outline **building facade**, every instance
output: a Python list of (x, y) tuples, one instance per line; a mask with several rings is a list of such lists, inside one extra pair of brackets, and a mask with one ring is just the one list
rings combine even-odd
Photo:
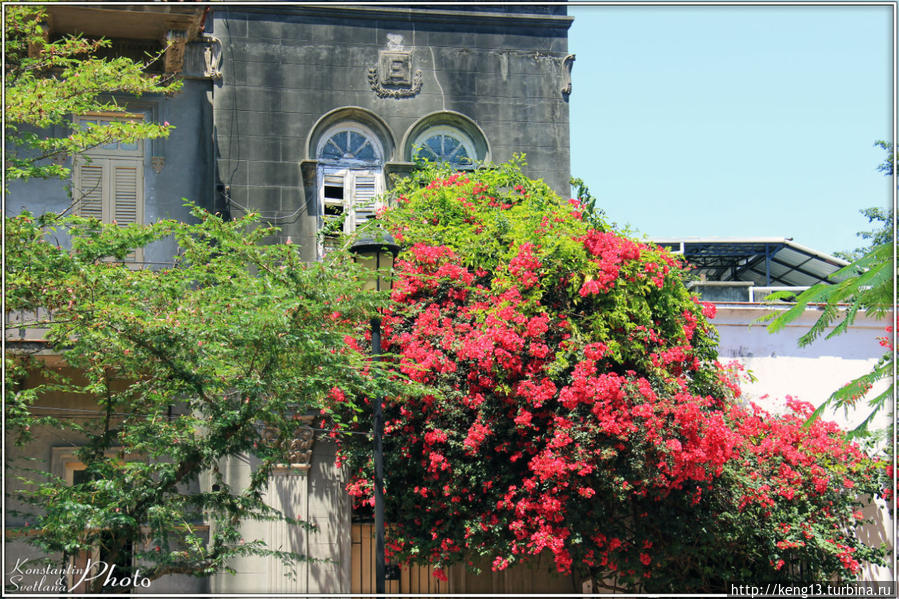
[[(72, 115), (76, 127), (123, 118), (171, 123), (175, 128), (168, 139), (96, 147), (83, 158), (57, 157), (72, 170), (72, 180), (13, 182), (6, 197), (8, 213), (64, 212), (96, 217), (106, 222), (149, 224), (161, 218), (190, 219), (184, 200), (233, 218), (252, 212), (281, 229), (278, 240), (296, 243), (307, 261), (320, 258), (341, 231), (349, 232), (375, 212), (375, 200), (420, 159), (447, 161), (463, 169), (526, 154), (528, 176), (543, 179), (561, 195), (569, 194), (569, 99), (573, 58), (567, 51), (567, 33), (571, 23), (564, 6), (364, 6), (105, 4), (48, 6), (47, 35), (81, 34), (112, 39), (111, 53), (135, 57), (168, 48), (152, 70), (181, 78), (181, 91), (170, 95), (116, 98), (126, 113)], [(205, 578), (166, 576), (143, 591), (157, 593), (364, 592), (373, 590), (370, 526), (353, 520), (341, 473), (334, 465), (334, 444), (310, 434), (298, 463), (271, 478), (266, 500), (289, 516), (315, 524), (316, 532), (278, 522), (247, 522), (244, 536), (265, 541), (271, 548), (303, 554), (313, 559), (288, 568), (273, 559), (245, 558), (230, 564), (238, 574), (218, 574)], [(572, 590), (572, 583), (529, 570), (474, 578), (461, 569), (441, 584), (424, 569), (392, 571), (389, 592)], [(72, 450), (80, 441), (46, 431), (37, 434), (35, 442), (23, 448), (6, 446), (13, 466), (35, 457), (44, 468), (76, 481), (80, 467)], [(159, 241), (127, 259), (149, 269), (168, 263), (175, 248)], [(90, 409), (83, 398), (49, 395), (40, 399), (43, 406), (74, 418)], [(42, 340), (33, 330), (16, 328), (7, 315), (7, 346), (33, 349)], [(252, 473), (253, 463), (238, 458), (221, 465), (227, 481), (238, 484)], [(19, 557), (37, 557), (33, 549), (15, 539), (7, 539), (7, 573)], [(6, 526), (22, 526), (14, 516), (7, 516)], [(26, 577), (19, 588), (35, 583)]]
[(212, 90), (217, 178), (224, 206), (234, 215), (253, 210), (282, 229), (281, 236), (301, 245), (307, 259), (316, 259), (328, 242), (318, 234), (327, 227), (349, 231), (373, 213), (372, 199), (390, 186), (393, 178), (408, 172), (417, 157), (449, 161), (465, 168), (478, 162), (504, 162), (517, 153), (527, 154), (529, 176), (546, 180), (560, 195), (569, 193), (569, 140), (568, 97), (572, 59), (567, 52), (567, 31), (571, 22), (562, 9), (497, 13), (501, 6), (465, 11), (357, 6), (335, 8), (232, 6), (214, 10), (210, 32), (222, 49), (220, 74)]

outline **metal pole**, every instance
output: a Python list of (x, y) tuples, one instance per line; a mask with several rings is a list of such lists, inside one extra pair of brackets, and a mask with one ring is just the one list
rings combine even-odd
[[(374, 485), (376, 544), (376, 593), (381, 594), (385, 593), (386, 568), (385, 563), (385, 538), (384, 515), (383, 482), (383, 452), (382, 445), (383, 425), (382, 402), (380, 396), (374, 398), (373, 411), (374, 467)], [(376, 362), (381, 353), (381, 340), (380, 319), (375, 317), (371, 320), (372, 342), (372, 354)]]

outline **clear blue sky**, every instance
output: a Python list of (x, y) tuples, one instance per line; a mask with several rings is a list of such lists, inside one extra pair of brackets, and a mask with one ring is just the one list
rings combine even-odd
[(872, 143), (892, 136), (892, 18), (890, 6), (593, 6), (569, 6), (573, 22), (568, 47), (576, 56), (572, 74), (571, 117), (572, 175), (583, 178), (611, 220), (653, 237), (792, 237), (799, 243), (827, 253), (862, 246), (854, 232), (870, 228), (857, 210), (871, 206), (887, 206), (892, 202), (891, 181), (876, 170), (885, 154)]

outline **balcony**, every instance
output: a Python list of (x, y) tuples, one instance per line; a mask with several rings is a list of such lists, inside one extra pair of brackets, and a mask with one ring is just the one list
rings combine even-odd
[(47, 5), (48, 23), (48, 36), (83, 35), (87, 37), (103, 37), (118, 42), (141, 42), (153, 50), (159, 51), (168, 47), (164, 57), (164, 69), (166, 73), (180, 73), (183, 67), (184, 52), (187, 43), (196, 39), (202, 31), (208, 6), (159, 3), (139, 5), (121, 4), (102, 4), (98, 2), (78, 5), (62, 3)]

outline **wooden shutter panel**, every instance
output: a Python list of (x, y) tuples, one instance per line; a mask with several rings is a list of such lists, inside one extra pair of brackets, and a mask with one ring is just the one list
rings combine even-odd
[(81, 164), (77, 166), (77, 176), (78, 184), (74, 192), (74, 199), (77, 203), (77, 213), (82, 216), (103, 220), (104, 216), (103, 206), (104, 190), (104, 167), (102, 162), (98, 164)]
[(113, 166), (113, 218), (117, 224), (122, 225), (132, 224), (141, 222), (140, 208), (139, 169), (137, 164), (121, 165), (117, 164)]
[[(142, 223), (142, 163), (134, 160), (111, 160), (111, 169), (110, 212), (107, 222), (114, 222), (120, 226)], [(143, 258), (142, 248), (125, 256), (125, 262), (140, 262)]]
[(376, 206), (374, 200), (377, 194), (376, 179), (375, 175), (363, 175), (357, 174), (354, 183), (354, 216), (355, 226), (358, 227), (362, 225), (367, 221), (375, 216)]
[(326, 253), (337, 247), (341, 230), (337, 228), (337, 223), (343, 222), (343, 230), (346, 226), (345, 220), (345, 198), (346, 192), (345, 173), (325, 171), (322, 176), (322, 220), (325, 233), (322, 238), (322, 252)]

